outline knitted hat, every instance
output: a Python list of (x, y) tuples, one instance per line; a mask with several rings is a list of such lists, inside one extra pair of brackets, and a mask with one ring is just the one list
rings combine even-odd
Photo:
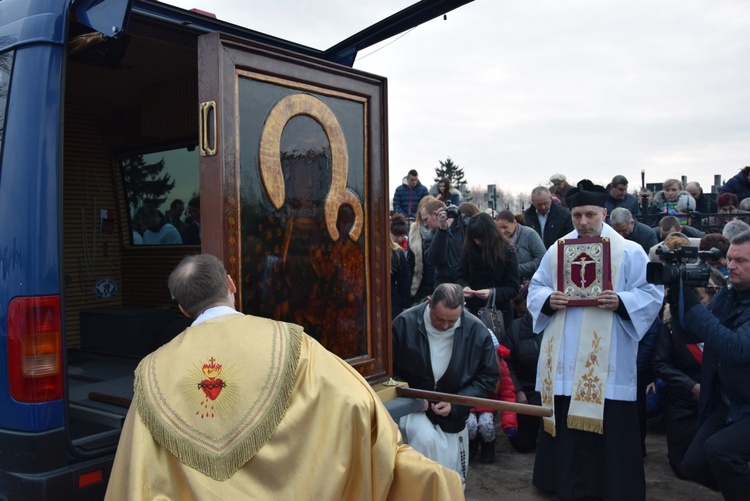
[(555, 173), (557, 174), (553, 174), (550, 178), (550, 182), (554, 183), (557, 182), (562, 181), (566, 181), (566, 176), (560, 173)]
[(739, 206), (739, 202), (738, 198), (735, 194), (726, 192), (718, 196), (717, 203), (719, 208), (730, 206), (736, 208)]
[(691, 195), (681, 194), (678, 199), (676, 208), (678, 212), (687, 212), (694, 211), (696, 207), (696, 203), (694, 198)]

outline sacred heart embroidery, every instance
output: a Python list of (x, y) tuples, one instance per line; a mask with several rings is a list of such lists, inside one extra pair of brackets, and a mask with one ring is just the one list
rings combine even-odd
[(216, 399), (225, 385), (222, 379), (218, 378), (214, 379), (208, 378), (199, 383), (199, 386), (210, 400), (216, 400)]
[(197, 411), (195, 415), (200, 415), (201, 419), (215, 417), (214, 406), (212, 402), (217, 401), (223, 390), (228, 385), (218, 376), (221, 374), (223, 364), (219, 363), (213, 356), (208, 361), (208, 363), (203, 363), (201, 373), (206, 378), (197, 382), (197, 388), (201, 390), (206, 398), (200, 402), (201, 410)]

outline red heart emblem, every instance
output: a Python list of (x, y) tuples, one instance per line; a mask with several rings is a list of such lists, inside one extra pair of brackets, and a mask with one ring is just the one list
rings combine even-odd
[(225, 384), (222, 379), (218, 378), (212, 378), (203, 380), (200, 385), (206, 396), (211, 400), (215, 400), (221, 392)]

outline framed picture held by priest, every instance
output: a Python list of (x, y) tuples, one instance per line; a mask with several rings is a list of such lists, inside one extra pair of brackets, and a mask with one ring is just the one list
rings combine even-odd
[(557, 282), (559, 291), (563, 292), (570, 298), (568, 306), (598, 306), (597, 299), (602, 291), (612, 289), (610, 258), (610, 242), (608, 237), (593, 237), (562, 240), (558, 246), (558, 273)]

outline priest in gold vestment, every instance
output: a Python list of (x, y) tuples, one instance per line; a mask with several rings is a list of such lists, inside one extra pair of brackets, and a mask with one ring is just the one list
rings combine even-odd
[(442, 467), (402, 443), (398, 428), (370, 386), (355, 370), (304, 333), (299, 326), (241, 314), (234, 309), (235, 285), (218, 259), (207, 254), (186, 257), (170, 276), (169, 287), (181, 310), (196, 321), (185, 332), (145, 358), (136, 370), (133, 403), (126, 418), (107, 491), (107, 500), (278, 499), (309, 499), (332, 500), (355, 499), (464, 499), (459, 474)]

